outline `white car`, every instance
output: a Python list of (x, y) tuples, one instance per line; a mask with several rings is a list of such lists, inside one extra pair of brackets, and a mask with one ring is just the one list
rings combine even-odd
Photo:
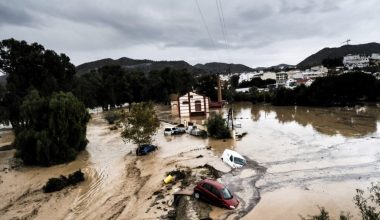
[(243, 156), (242, 156), (238, 153), (234, 151), (227, 149), (223, 152), (223, 154), (221, 158), (223, 162), (224, 162), (233, 168), (240, 168), (246, 165), (246, 161)]
[(168, 127), (164, 129), (164, 135), (172, 135), (173, 133), (174, 128), (170, 127)]

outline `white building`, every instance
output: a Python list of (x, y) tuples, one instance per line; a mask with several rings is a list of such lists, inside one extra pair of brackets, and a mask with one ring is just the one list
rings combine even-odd
[(368, 67), (370, 64), (370, 58), (367, 56), (357, 55), (353, 55), (349, 54), (345, 56), (344, 55), (343, 62), (344, 66), (348, 68), (348, 69), (352, 69), (356, 67), (357, 68), (361, 68)]
[(274, 72), (266, 72), (262, 73), (261, 79), (263, 80), (270, 79), (276, 80), (276, 73)]
[(285, 85), (286, 82), (288, 78), (288, 74), (285, 72), (280, 72), (276, 73), (276, 82), (277, 86), (280, 85)]
[(250, 89), (250, 87), (246, 88), (240, 88), (236, 89), (236, 92), (241, 93), (248, 93)]
[(259, 77), (263, 74), (256, 72), (244, 72), (246, 73), (241, 73), (239, 76), (239, 83), (243, 82), (244, 81), (250, 81), (252, 78)]
[(207, 115), (209, 112), (209, 98), (205, 96), (197, 94), (193, 92), (188, 92), (188, 93), (178, 98), (178, 101), (172, 101), (171, 104), (172, 108), (172, 112), (176, 112), (175, 111), (176, 106), (178, 109), (179, 117), (187, 117), (201, 115)]
[(380, 60), (380, 54), (376, 53), (373, 53), (371, 57), (371, 59), (376, 60)]

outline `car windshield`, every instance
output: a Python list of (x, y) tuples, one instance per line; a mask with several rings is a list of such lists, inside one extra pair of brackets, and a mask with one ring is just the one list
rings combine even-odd
[(169, 128), (165, 128), (165, 131), (171, 131), (171, 129)]
[(247, 162), (243, 159), (238, 157), (234, 157), (234, 163), (241, 165), (245, 165), (246, 163)]
[(222, 188), (224, 189), (220, 190), (220, 192), (223, 198), (226, 199), (231, 199), (233, 197), (229, 190), (226, 188)]

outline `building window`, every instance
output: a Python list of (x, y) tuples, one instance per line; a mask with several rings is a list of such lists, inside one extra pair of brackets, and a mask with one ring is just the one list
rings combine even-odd
[(202, 101), (196, 100), (195, 103), (195, 111), (202, 111), (201, 102)]
[(182, 104), (184, 105), (188, 105), (190, 103), (187, 101), (183, 101)]

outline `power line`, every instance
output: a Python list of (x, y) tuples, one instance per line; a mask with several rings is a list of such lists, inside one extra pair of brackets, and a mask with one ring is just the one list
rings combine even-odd
[(227, 50), (228, 48), (228, 44), (225, 31), (225, 27), (224, 18), (223, 14), (222, 7), (220, 0), (215, 0), (217, 7), (218, 14), (219, 20), (221, 26), (221, 30), (224, 41), (226, 48)]
[(201, 17), (202, 22), (206, 30), (211, 42), (212, 43), (215, 48), (216, 46), (216, 45), (212, 36), (210, 32), (206, 22), (203, 14), (199, 5), (199, 4), (198, 0), (195, 0), (199, 13)]
[(222, 5), (222, 1), (220, 0), (219, 0), (219, 4), (222, 17), (223, 26), (224, 30), (224, 36), (226, 43), (227, 47), (229, 47), (228, 38), (226, 37), (227, 35), (226, 26), (224, 14)]

